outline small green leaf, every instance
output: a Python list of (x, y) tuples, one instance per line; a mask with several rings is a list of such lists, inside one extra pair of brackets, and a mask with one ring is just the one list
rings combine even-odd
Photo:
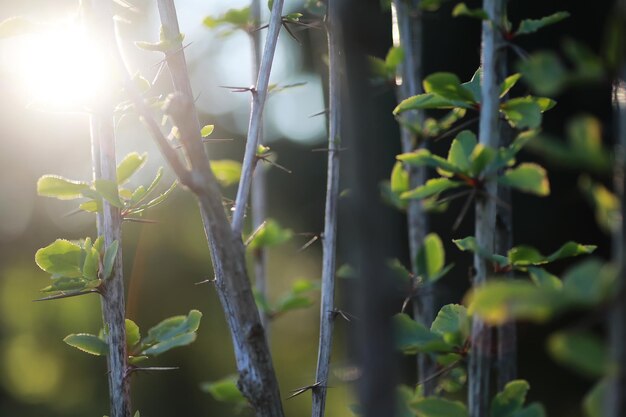
[(133, 321), (129, 319), (125, 319), (126, 339), (127, 350), (130, 352), (134, 346), (138, 344), (141, 338), (139, 326)]
[(238, 183), (240, 179), (242, 167), (241, 163), (237, 161), (224, 159), (226, 160), (215, 160), (211, 161), (211, 168), (216, 178), (221, 185), (225, 187)]
[(529, 281), (513, 280), (506, 281), (492, 281), (471, 291), (467, 297), (468, 311), (469, 315), (477, 315), (490, 325), (500, 325), (508, 321), (519, 320), (530, 320), (538, 322), (543, 322), (549, 318), (562, 307), (565, 302), (557, 291), (539, 287)]
[(428, 180), (423, 186), (418, 187), (413, 190), (402, 193), (401, 198), (405, 200), (414, 199), (423, 199), (440, 193), (444, 191), (460, 187), (464, 185), (463, 182), (451, 180), (447, 178), (436, 178)]
[(204, 25), (209, 28), (215, 28), (221, 25), (232, 25), (241, 29), (245, 29), (249, 23), (251, 19), (251, 11), (250, 6), (248, 6), (238, 9), (230, 9), (220, 16), (216, 17), (212, 17), (208, 16), (203, 21)]
[(557, 55), (552, 52), (538, 52), (531, 55), (528, 59), (524, 60), (519, 63), (519, 69), (523, 74), (526, 81), (536, 93), (544, 95), (552, 96), (562, 91), (568, 80), (568, 74), (566, 69)]
[(550, 187), (546, 171), (543, 167), (533, 163), (523, 163), (512, 169), (507, 170), (502, 176), (497, 179), (499, 183), (519, 190), (528, 193), (532, 193), (541, 196), (547, 196), (550, 192)]
[(442, 336), (445, 342), (457, 346), (462, 345), (469, 334), (470, 326), (470, 322), (467, 314), (467, 310), (464, 306), (456, 304), (450, 304), (442, 307), (436, 317), (431, 326), (431, 331)]
[(604, 264), (598, 260), (592, 258), (582, 262), (569, 269), (566, 272), (563, 278), (563, 293), (564, 297), (567, 301), (576, 305), (589, 306), (593, 306), (601, 302), (607, 298), (611, 292), (615, 279), (615, 270), (613, 266), (609, 264)]
[(157, 343), (148, 348), (143, 350), (141, 353), (145, 355), (158, 355), (163, 353), (174, 348), (188, 345), (194, 342), (197, 336), (195, 332), (180, 334)]
[(69, 241), (58, 238), (55, 242), (37, 251), (35, 256), (35, 260), (38, 266), (43, 270), (51, 274), (72, 278), (77, 278), (82, 277), (82, 270), (83, 262), (82, 258), (83, 250), (79, 245)]
[(444, 341), (441, 335), (431, 331), (421, 324), (413, 320), (407, 314), (398, 314), (393, 317), (393, 322), (395, 337), (395, 347), (405, 354), (410, 354), (430, 352), (450, 352), (453, 347)]
[(592, 389), (585, 396), (583, 400), (583, 408), (587, 417), (603, 417), (607, 415), (605, 412), (606, 402), (606, 398), (609, 388), (609, 380), (605, 378), (596, 383)]
[(215, 126), (213, 125), (205, 125), (201, 130), (201, 136), (204, 138), (209, 136), (213, 133)]
[(490, 253), (483, 248), (479, 246), (477, 242), (475, 237), (470, 236), (465, 238), (453, 240), (453, 243), (462, 251), (468, 251), (479, 254), (480, 256), (493, 262), (497, 264), (502, 267), (506, 267), (509, 263), (507, 258), (503, 256)]
[(198, 310), (191, 310), (188, 316), (175, 316), (164, 320), (149, 330), (147, 335), (141, 342), (142, 346), (146, 347), (141, 353), (145, 355), (157, 355), (173, 348), (190, 344), (196, 339), (196, 332), (199, 326), (202, 315)]
[(541, 125), (542, 116), (541, 115), (541, 107), (533, 99), (526, 97), (514, 98), (502, 104), (501, 109), (510, 125), (515, 128), (520, 130), (528, 128), (535, 129)]
[(521, 410), (525, 402), (526, 395), (530, 387), (527, 381), (523, 380), (513, 380), (505, 385), (504, 389), (495, 396), (491, 404), (491, 417), (513, 417), (517, 411)]
[(521, 21), (519, 26), (514, 35), (516, 36), (521, 35), (528, 34), (536, 32), (542, 28), (559, 22), (569, 17), (571, 15), (567, 12), (561, 11), (548, 16), (538, 19), (526, 19)]
[(460, 3), (455, 6), (452, 12), (452, 16), (455, 17), (463, 16), (477, 19), (482, 20), (488, 20), (489, 18), (488, 14), (484, 10), (479, 8), (475, 9), (469, 9), (465, 3)]
[(391, 176), (390, 187), (391, 185), (391, 191), (396, 194), (400, 194), (409, 190), (410, 188), (410, 179), (408, 171), (404, 167), (402, 163), (398, 161), (394, 165)]
[(387, 74), (392, 74), (396, 71), (398, 66), (401, 64), (404, 59), (404, 51), (402, 47), (392, 47), (388, 52), (384, 62)]
[(141, 155), (136, 152), (127, 154), (122, 161), (118, 164), (116, 172), (117, 174), (117, 181), (118, 185), (121, 185), (128, 181), (129, 178), (143, 166), (147, 159), (147, 152)]
[(70, 180), (59, 176), (45, 175), (40, 178), (37, 183), (37, 193), (42, 196), (57, 198), (63, 200), (68, 200), (82, 197), (82, 193), (90, 188), (89, 184), (85, 182)]
[(65, 343), (82, 351), (93, 355), (100, 356), (106, 355), (108, 351), (108, 347), (106, 342), (101, 339), (97, 336), (90, 334), (80, 333), (82, 334), (73, 334), (69, 335), (63, 339)]
[(248, 242), (247, 247), (251, 250), (255, 250), (264, 247), (268, 247), (280, 245), (285, 243), (291, 239), (293, 235), (293, 230), (282, 228), (279, 223), (272, 219), (268, 219), (257, 229), (249, 242)]
[(417, 417), (468, 417), (468, 413), (466, 407), (463, 403), (442, 398), (432, 397), (425, 397), (427, 398), (422, 398), (412, 403), (411, 407), (417, 415)]
[(514, 87), (522, 76), (522, 74), (517, 73), (509, 76), (504, 80), (500, 86), (500, 98), (502, 98), (508, 94), (510, 90)]
[(442, 72), (432, 74), (424, 79), (424, 90), (427, 94), (431, 93), (455, 102), (457, 101), (471, 104), (475, 104), (474, 96), (471, 91), (462, 86), (460, 80), (455, 74)]
[(438, 280), (442, 275), (442, 271), (444, 271), (445, 261), (445, 252), (442, 241), (438, 235), (434, 233), (431, 233), (426, 236), (423, 243), (418, 252), (416, 262), (418, 274), (423, 277), (424, 281), (429, 283)]
[(31, 34), (39, 32), (44, 28), (44, 25), (31, 21), (23, 17), (17, 16), (8, 18), (0, 22), (0, 39), (4, 39), (12, 37)]
[(122, 208), (123, 204), (120, 199), (118, 186), (116, 182), (108, 180), (99, 179), (94, 181), (94, 186), (97, 192), (108, 202), (115, 207)]
[(586, 376), (593, 378), (605, 376), (609, 368), (609, 357), (607, 348), (603, 341), (596, 336), (589, 333), (579, 332), (560, 332), (552, 335), (548, 341), (548, 350), (556, 361), (573, 369)]
[(468, 109), (473, 108), (471, 104), (464, 102), (456, 102), (445, 98), (435, 94), (426, 93), (410, 97), (400, 102), (393, 111), (394, 116), (409, 110), (445, 109), (462, 108)]
[(87, 238), (84, 245), (85, 257), (82, 269), (82, 274), (85, 279), (90, 280), (94, 280), (98, 279), (99, 258), (99, 254), (97, 250), (92, 246), (91, 240)]
[(471, 163), (470, 158), (477, 144), (477, 139), (474, 133), (466, 130), (462, 132), (452, 141), (447, 159), (449, 163), (459, 168), (459, 171), (465, 173), (469, 174), (471, 169)]
[(579, 179), (579, 188), (593, 207), (595, 211), (596, 221), (603, 231), (608, 234), (614, 231), (619, 227), (621, 215), (619, 211), (620, 207), (619, 201), (616, 195), (614, 194), (602, 184), (594, 182), (587, 176), (581, 176)]
[(563, 286), (562, 282), (559, 278), (554, 275), (549, 273), (545, 269), (537, 267), (529, 267), (528, 270), (531, 279), (537, 286), (546, 288), (552, 290), (561, 290)]
[(107, 247), (103, 258), (103, 268), (102, 275), (101, 279), (108, 279), (112, 273), (116, 258), (119, 244), (118, 240), (115, 240)]
[(212, 395), (215, 400), (222, 402), (233, 403), (238, 404), (248, 402), (239, 390), (237, 386), (238, 375), (232, 375), (216, 381), (212, 382), (206, 382), (201, 384), (201, 390)]

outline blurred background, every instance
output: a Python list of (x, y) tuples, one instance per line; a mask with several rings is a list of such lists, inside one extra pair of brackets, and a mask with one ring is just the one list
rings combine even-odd
[[(95, 217), (87, 214), (68, 215), (76, 204), (36, 196), (36, 181), (43, 174), (56, 174), (79, 180), (91, 179), (91, 165), (88, 116), (76, 111), (73, 82), (93, 83), (82, 67), (65, 79), (54, 79), (58, 66), (76, 56), (57, 45), (80, 41), (78, 37), (45, 39), (24, 37), (0, 40), (0, 89), (3, 93), (0, 116), (0, 417), (103, 416), (108, 408), (105, 361), (70, 348), (61, 341), (68, 333), (97, 332), (101, 325), (99, 301), (93, 296), (34, 304), (49, 277), (34, 264), (34, 252), (57, 238), (75, 239), (95, 235)], [(178, 371), (135, 375), (133, 382), (133, 406), (146, 416), (235, 415), (231, 406), (217, 402), (199, 389), (202, 382), (217, 380), (235, 371), (230, 339), (216, 295), (210, 284), (194, 285), (212, 276), (210, 260), (195, 200), (180, 187), (167, 202), (147, 214), (158, 224), (125, 224), (123, 248), (127, 291), (127, 315), (145, 329), (170, 316), (198, 309), (204, 314), (197, 342), (154, 359), (153, 365), (181, 367)], [(320, 29), (295, 29), (296, 41), (282, 31), (270, 82), (304, 85), (271, 95), (265, 114), (265, 140), (291, 174), (275, 168), (269, 168), (270, 216), (297, 233), (289, 243), (270, 251), (270, 298), (277, 299), (297, 278), (320, 279), (321, 248), (317, 242), (301, 252), (300, 248), (323, 228), (326, 153), (312, 151), (325, 145), (325, 116), (310, 117), (324, 110), (325, 35)], [(246, 0), (184, 0), (177, 4), (201, 122), (217, 126), (212, 138), (234, 139), (207, 144), (211, 159), (242, 159), (249, 112), (249, 93), (235, 93), (221, 86), (252, 86), (249, 38), (241, 31), (224, 36), (221, 30), (203, 27), (203, 18), (248, 5)], [(531, 244), (548, 253), (567, 240), (599, 245), (598, 256), (610, 254), (608, 239), (596, 227), (592, 212), (577, 189), (578, 174), (551, 169), (552, 196), (543, 199), (514, 195), (515, 242)], [(582, 416), (578, 401), (592, 384), (553, 363), (545, 351), (545, 336), (558, 327), (581, 320), (573, 314), (547, 326), (520, 324), (520, 376), (531, 381), (531, 400), (544, 401), (550, 416)], [(511, 21), (568, 10), (572, 17), (520, 42), (525, 50), (560, 49), (565, 38), (574, 38), (601, 54), (605, 40), (605, 25), (612, 1), (509, 1)], [(319, 314), (315, 306), (283, 316), (271, 323), (271, 347), (283, 394), (314, 381)], [(427, 17), (425, 32), (425, 74), (451, 70), (467, 81), (479, 65), (480, 26), (476, 21), (450, 18), (452, 1)], [(377, 151), (360, 154), (358, 144), (346, 151), (370, 165), (377, 180), (387, 179), (400, 148), (398, 127), (391, 113), (396, 101), (392, 90), (378, 87), (367, 90), (367, 100), (349, 103), (354, 124), (362, 114), (373, 129), (358, 140), (369, 141)], [(390, 13), (376, 0), (359, 0), (352, 9), (345, 23), (348, 53), (384, 57), (391, 44)], [(586, 111), (604, 121), (606, 143), (611, 143), (610, 81), (574, 87), (557, 97), (559, 105), (545, 116), (544, 130), (561, 137), (568, 118)], [(133, 41), (158, 41), (159, 24), (154, 1), (133, 0), (140, 13), (119, 12), (134, 24), (119, 23), (124, 51), (131, 64), (149, 80), (156, 75), (161, 55), (137, 49)], [(328, 416), (351, 416), (354, 396), (341, 379), (351, 370), (353, 348), (347, 342), (350, 323), (338, 321), (332, 368), (338, 371), (330, 383)], [(149, 162), (131, 182), (145, 185), (164, 162), (139, 121), (129, 116), (118, 123), (118, 158), (132, 151), (149, 152)], [(19, 15), (42, 21), (62, 21), (76, 15), (77, 0), (0, 2), (0, 19)], [(467, 288), (469, 257), (448, 245), (448, 257), (457, 267), (441, 281), (436, 293), (440, 303), (459, 302)], [(403, 215), (381, 205), (381, 223), (388, 236), (381, 251), (408, 260)], [(449, 226), (460, 209), (454, 203), (448, 213), (433, 217), (433, 228), (446, 242), (472, 234), (470, 213), (458, 232), (451, 234)], [(285, 401), (286, 415), (299, 416), (309, 414), (309, 393)], [(351, 306), (354, 283), (341, 281), (338, 307)], [(341, 225), (339, 265), (355, 243)], [(347, 79), (364, 79), (366, 68), (348, 64)], [(287, 1), (285, 13), (303, 11), (302, 1)], [(404, 380), (412, 378), (413, 359), (402, 362)], [(156, 86), (164, 92), (170, 90), (166, 73)], [(165, 188), (174, 177), (166, 168)], [(224, 195), (233, 198), (236, 188), (229, 187)], [(92, 59), (105, 72), (107, 63)], [(344, 221), (354, 214), (343, 210)]]

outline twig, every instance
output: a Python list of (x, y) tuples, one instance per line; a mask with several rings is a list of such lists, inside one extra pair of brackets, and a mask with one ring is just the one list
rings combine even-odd
[(256, 163), (256, 153), (259, 141), (262, 122), (263, 112), (268, 92), (269, 80), (279, 34), (282, 23), (282, 12), (284, 0), (275, 0), (272, 9), (267, 37), (255, 88), (252, 92), (253, 96), (252, 107), (241, 176), (236, 198), (235, 210), (232, 221), (232, 228), (235, 235), (240, 236), (242, 232), (245, 211), (253, 174)]
[[(323, 253), (322, 278), (320, 314), (320, 330), (316, 376), (316, 381), (327, 381), (329, 377), (333, 335), (334, 319), (336, 312), (334, 308), (335, 275), (336, 269), (336, 255), (337, 209), (339, 198), (339, 152), (337, 152), (341, 142), (341, 81), (342, 65), (340, 56), (342, 43), (341, 39), (338, 0), (329, 0), (327, 4), (327, 12), (326, 23), (328, 42), (329, 70), (329, 114), (328, 137), (328, 159), (324, 230), (322, 235)], [(312, 417), (323, 417), (325, 412), (326, 394), (327, 390), (325, 386), (320, 385), (312, 393)]]
[[(124, 376), (128, 365), (127, 357), (125, 326), (125, 300), (122, 257), (122, 219), (120, 210), (103, 199), (102, 210), (97, 216), (97, 233), (104, 238), (105, 247), (110, 247), (115, 241), (119, 243), (111, 274), (100, 286), (102, 311), (107, 343), (109, 347), (107, 354), (108, 378), (111, 417), (131, 417), (130, 381)], [(108, 180), (116, 183), (116, 160), (114, 122), (112, 98), (110, 94), (102, 93), (98, 98), (93, 112), (90, 118), (90, 127), (92, 146), (93, 174), (94, 180)], [(88, 3), (90, 8), (86, 14), (87, 26), (92, 28), (102, 44), (103, 53), (107, 55), (115, 53), (112, 3), (92, 0)], [(109, 91), (114, 88), (110, 84)]]
[[(496, 22), (502, 22), (504, 0), (483, 0), (483, 8), (488, 15), (490, 19), (482, 22), (482, 49), (481, 53), (482, 75), (481, 91), (482, 97), (479, 130), (480, 143), (484, 146), (494, 148), (498, 147), (499, 95), (499, 89), (497, 69), (497, 51), (502, 41), (500, 31)], [(468, 409), (470, 417), (482, 417), (489, 414), (490, 382), (491, 329), (479, 318), (473, 319), (470, 339), (472, 348), (470, 353), (468, 369)], [(494, 199), (484, 197), (476, 199), (475, 228), (475, 233), (478, 246), (484, 248), (489, 253), (494, 253), (494, 246), (496, 219), (496, 204)], [(474, 286), (480, 286), (486, 284), (488, 271), (488, 262), (481, 256), (475, 253), (474, 260), (474, 265), (476, 272), (474, 279)], [(485, 179), (484, 190), (487, 194), (495, 196), (497, 192), (497, 183), (493, 178)]]
[[(403, 48), (405, 52), (403, 61), (397, 74), (398, 85), (396, 91), (398, 101), (422, 93), (423, 63), (423, 15), (420, 9), (420, 0), (409, 1), (399, 0), (393, 0), (392, 16), (397, 25), (394, 40), (394, 46)], [(429, 228), (429, 219), (420, 201), (410, 201), (407, 210), (408, 238), (412, 273), (417, 274), (416, 254), (423, 243)], [(430, 291), (413, 298), (413, 315), (416, 320), (429, 328), (435, 316), (434, 305), (434, 297)], [(418, 139), (412, 131), (403, 126), (401, 130), (402, 151), (406, 153), (414, 151), (417, 146), (428, 147), (428, 143), (418, 143)], [(428, 177), (428, 167), (417, 168), (407, 167), (411, 188), (423, 185)], [(417, 358), (417, 367), (418, 379), (423, 379), (434, 371), (434, 363), (427, 355), (419, 354)], [(410, 122), (417, 122), (422, 125), (426, 114), (422, 111), (417, 111), (408, 115)], [(432, 395), (435, 388), (433, 384), (425, 384), (424, 389), (424, 396)]]

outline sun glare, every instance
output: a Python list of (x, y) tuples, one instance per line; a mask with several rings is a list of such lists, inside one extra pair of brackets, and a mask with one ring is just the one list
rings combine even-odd
[(105, 60), (80, 26), (75, 24), (56, 26), (51, 30), (22, 38), (20, 44), (17, 48), (14, 67), (26, 89), (28, 96), (35, 105), (42, 105), (46, 107), (78, 107), (87, 105), (103, 90), (108, 70)]

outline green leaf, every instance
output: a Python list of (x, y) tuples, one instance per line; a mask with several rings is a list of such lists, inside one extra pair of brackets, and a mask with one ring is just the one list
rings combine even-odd
[(117, 176), (117, 184), (121, 185), (128, 181), (129, 178), (143, 166), (147, 159), (147, 152), (141, 155), (136, 152), (127, 154), (122, 161), (118, 164), (116, 172)]
[(99, 179), (94, 181), (94, 186), (97, 192), (108, 202), (115, 207), (119, 208), (123, 208), (123, 204), (120, 199), (118, 186), (116, 182), (109, 180)]
[(497, 264), (502, 267), (506, 267), (509, 263), (507, 258), (503, 256), (490, 253), (483, 248), (479, 246), (477, 242), (475, 237), (470, 236), (465, 238), (453, 240), (453, 243), (462, 251), (468, 251), (479, 254), (480, 256), (493, 262)]
[(568, 80), (568, 74), (566, 69), (556, 54), (552, 52), (538, 52), (533, 54), (526, 60), (519, 62), (519, 69), (524, 76), (526, 83), (530, 85), (534, 92), (544, 95), (552, 96), (561, 92), (566, 85)]
[(393, 111), (393, 114), (396, 115), (409, 110), (443, 109), (463, 108), (468, 109), (472, 108), (473, 106), (466, 102), (458, 102), (450, 100), (438, 95), (426, 93), (410, 97), (400, 102)]
[(90, 334), (80, 333), (82, 334), (73, 334), (69, 335), (63, 339), (65, 343), (82, 351), (93, 355), (100, 356), (106, 355), (108, 351), (108, 346), (106, 342), (101, 339), (97, 336)]
[(492, 401), (491, 406), (491, 417), (512, 417), (517, 411), (521, 410), (525, 402), (526, 395), (530, 387), (527, 381), (523, 380), (515, 380), (506, 384), (503, 390), (497, 394)]
[(239, 182), (241, 175), (242, 165), (239, 161), (230, 160), (224, 159), (226, 160), (215, 160), (211, 161), (211, 168), (215, 176), (218, 181), (222, 186), (226, 187), (230, 186)]
[(82, 257), (83, 249), (78, 245), (69, 241), (58, 238), (55, 242), (37, 251), (35, 256), (35, 260), (38, 266), (43, 270), (51, 274), (65, 277), (74, 278), (82, 277), (82, 270), (83, 262)]
[(152, 355), (156, 356), (172, 349), (178, 347), (186, 346), (194, 342), (197, 336), (195, 332), (186, 333), (177, 335), (155, 344), (148, 348), (143, 350), (141, 353), (145, 355)]
[(175, 347), (187, 345), (194, 341), (196, 336), (196, 332), (199, 326), (202, 315), (198, 310), (191, 310), (188, 316), (175, 316), (164, 320), (149, 330), (147, 335), (141, 342), (142, 346), (149, 346), (140, 353), (147, 355), (157, 355), (162, 353)]
[(455, 6), (452, 12), (452, 16), (455, 17), (463, 16), (477, 19), (482, 20), (489, 20), (489, 16), (483, 9), (479, 8), (473, 9), (469, 9), (465, 3), (460, 3)]
[(462, 86), (458, 77), (452, 73), (439, 72), (430, 75), (424, 79), (423, 84), (425, 93), (429, 93), (434, 94), (454, 102), (463, 102), (471, 104), (475, 104), (474, 96), (471, 91)]
[(384, 62), (387, 74), (393, 74), (397, 69), (404, 59), (404, 51), (402, 47), (392, 47), (388, 52)]
[(502, 98), (508, 94), (510, 90), (514, 87), (522, 76), (522, 74), (518, 73), (516, 73), (509, 76), (504, 80), (500, 86), (500, 93), (499, 97)]
[(212, 382), (206, 382), (201, 384), (201, 390), (212, 395), (214, 399), (221, 402), (234, 403), (236, 404), (241, 403), (246, 403), (247, 401), (243, 395), (239, 390), (237, 386), (238, 375), (232, 375), (216, 381)]
[(464, 306), (456, 304), (451, 304), (442, 306), (431, 326), (431, 331), (442, 336), (445, 342), (455, 346), (459, 346), (463, 344), (469, 333), (470, 326), (470, 322), (467, 314), (467, 310)]
[(502, 176), (497, 179), (499, 183), (519, 190), (528, 193), (535, 194), (541, 196), (547, 196), (550, 192), (550, 187), (546, 171), (543, 167), (533, 163), (523, 163), (512, 169), (507, 170)]
[(559, 22), (569, 17), (571, 15), (567, 12), (561, 11), (548, 16), (538, 19), (526, 19), (521, 21), (518, 28), (514, 34), (515, 36), (528, 34), (536, 32), (542, 28)]
[(472, 177), (480, 177), (484, 176), (484, 171), (488, 166), (496, 157), (496, 151), (492, 148), (485, 146), (482, 144), (478, 144), (474, 149), (470, 157), (471, 166), (470, 173)]
[(133, 347), (139, 343), (141, 338), (139, 326), (133, 321), (129, 319), (125, 319), (126, 343), (127, 349), (130, 353)]
[(393, 322), (395, 337), (395, 347), (405, 354), (409, 354), (432, 352), (451, 352), (452, 346), (445, 342), (439, 334), (432, 332), (423, 325), (413, 320), (407, 314), (398, 314), (393, 317)]
[(477, 144), (477, 139), (474, 133), (466, 130), (461, 132), (452, 142), (450, 148), (447, 159), (449, 163), (459, 168), (458, 171), (469, 174), (471, 169), (471, 156)]
[(549, 273), (545, 269), (537, 267), (529, 267), (528, 270), (531, 280), (538, 286), (557, 291), (562, 289), (563, 285), (562, 281), (554, 275)]
[(542, 255), (538, 250), (532, 247), (522, 245), (512, 248), (508, 253), (508, 257), (510, 265), (518, 266), (539, 265), (553, 262), (562, 259), (592, 253), (597, 247), (593, 245), (583, 245), (570, 241), (560, 247), (558, 250), (547, 256)]
[(41, 290), (43, 292), (78, 292), (86, 288), (88, 282), (81, 277), (76, 277), (72, 278), (68, 277), (61, 277), (57, 278), (53, 277), (51, 285), (46, 287)]
[(107, 247), (103, 259), (103, 268), (102, 275), (101, 279), (108, 279), (112, 273), (115, 262), (119, 245), (119, 241), (115, 240)]
[(458, 401), (454, 401), (442, 398), (432, 397), (426, 397), (413, 402), (412, 407), (418, 417), (468, 417), (468, 413), (464, 404)]
[(447, 178), (436, 178), (428, 180), (423, 186), (418, 187), (413, 190), (405, 192), (400, 197), (404, 200), (415, 199), (423, 199), (440, 193), (444, 191), (460, 187), (464, 185), (463, 182), (451, 180)]
[(564, 302), (559, 292), (539, 287), (529, 281), (513, 280), (506, 281), (493, 281), (471, 291), (467, 297), (468, 311), (469, 315), (477, 315), (490, 325), (500, 325), (509, 321), (518, 320), (530, 320), (542, 323), (548, 319), (563, 306)]
[(445, 262), (445, 251), (440, 237), (436, 233), (431, 233), (426, 236), (424, 240), (423, 245), (419, 248), (416, 260), (418, 275), (422, 276), (422, 277), (426, 283), (430, 283), (434, 282), (443, 276), (442, 272), (447, 273), (449, 268), (444, 270)]
[(85, 279), (90, 280), (94, 280), (98, 279), (99, 260), (100, 260), (99, 254), (97, 250), (92, 246), (91, 240), (87, 238), (84, 244), (84, 249), (85, 257), (82, 268), (82, 274)]
[(548, 350), (556, 361), (573, 369), (583, 375), (593, 378), (605, 376), (609, 368), (609, 360), (608, 349), (602, 340), (596, 336), (590, 333), (580, 332), (560, 332), (552, 335), (548, 341)]
[(417, 167), (427, 166), (439, 169), (447, 173), (446, 176), (453, 175), (450, 173), (462, 173), (460, 168), (450, 163), (449, 161), (431, 153), (428, 149), (420, 148), (415, 151), (398, 155), (396, 158), (400, 161), (404, 162), (409, 165)]
[(534, 129), (540, 127), (542, 118), (541, 113), (541, 107), (532, 99), (528, 97), (523, 97), (519, 98), (514, 98), (505, 102), (501, 105), (501, 109), (510, 125), (514, 128), (522, 130), (527, 128)]
[(410, 188), (410, 177), (408, 171), (404, 167), (402, 163), (398, 161), (394, 165), (391, 176), (390, 184), (392, 192), (396, 194), (400, 194), (409, 190)]
[(581, 176), (578, 183), (579, 188), (594, 208), (596, 221), (600, 227), (605, 233), (609, 234), (619, 228), (621, 215), (619, 211), (620, 209), (620, 204), (616, 195), (614, 194), (602, 184), (594, 182), (587, 176)]
[(85, 182), (70, 180), (59, 176), (49, 175), (45, 175), (40, 178), (37, 183), (37, 193), (42, 196), (51, 197), (63, 200), (69, 200), (82, 197), (82, 193), (90, 188), (89, 184)]
[(596, 383), (590, 392), (586, 394), (583, 400), (583, 408), (587, 417), (604, 417), (608, 414), (605, 411), (606, 398), (609, 388), (609, 380), (605, 378)]
[(264, 247), (268, 247), (280, 245), (285, 243), (291, 239), (293, 235), (293, 230), (282, 228), (279, 223), (272, 219), (268, 219), (257, 229), (249, 242), (248, 242), (247, 247), (251, 250), (255, 250)]
[(591, 306), (598, 304), (607, 298), (612, 291), (612, 288), (615, 281), (615, 270), (613, 266), (605, 264), (596, 259), (588, 259), (576, 265), (568, 270), (563, 277), (563, 294), (567, 301), (576, 305)]
[[(209, 28), (215, 28), (221, 25), (231, 25), (235, 26), (239, 28), (245, 29), (249, 23), (251, 19), (251, 11), (250, 6), (248, 6), (238, 9), (230, 9), (220, 16), (216, 17), (206, 17), (203, 21), (204, 25)], [(271, 5), (270, 8), (271, 11)]]
[(209, 136), (213, 133), (215, 126), (213, 125), (205, 125), (201, 130), (201, 136), (204, 138)]

